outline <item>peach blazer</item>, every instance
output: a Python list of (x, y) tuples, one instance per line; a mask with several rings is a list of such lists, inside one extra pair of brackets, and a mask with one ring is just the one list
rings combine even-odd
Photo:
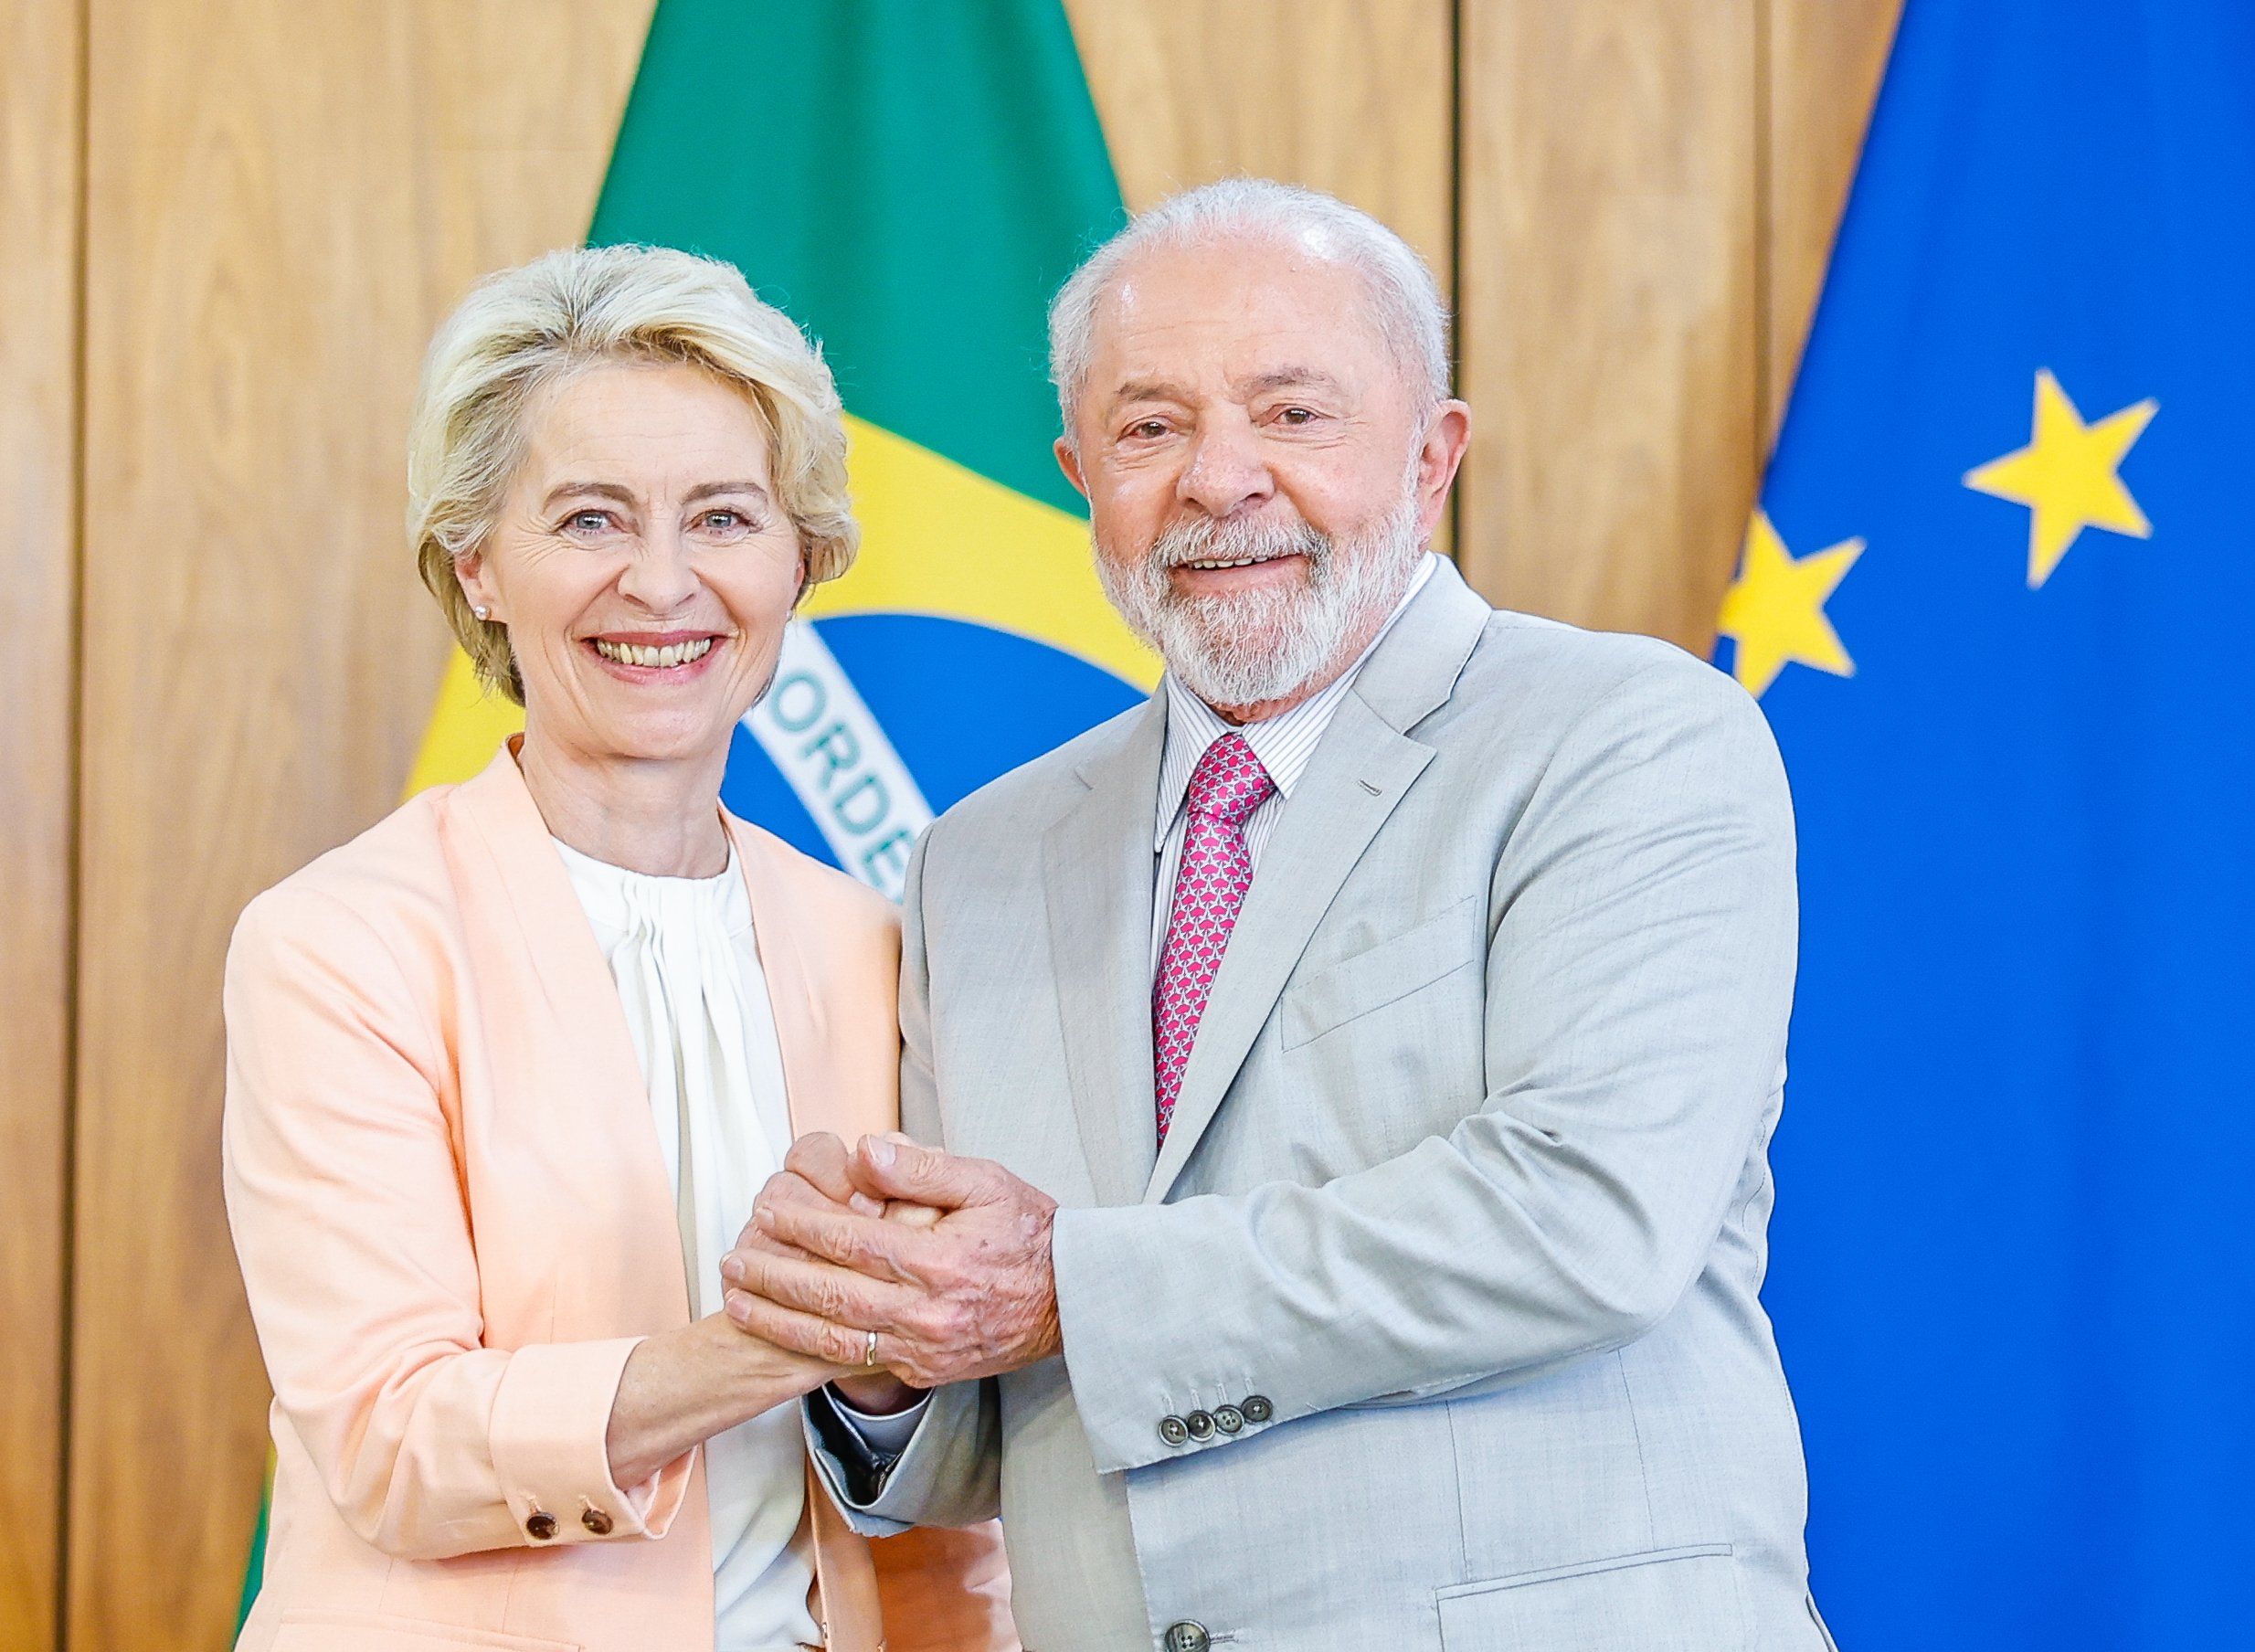
[[(509, 750), (472, 781), (432, 789), (254, 900), (237, 927), (225, 980), (228, 1060), (223, 1149), (228, 1216), (275, 1398), (270, 1418), (277, 1461), (264, 1586), (238, 1647), (255, 1652), (706, 1652), (715, 1644), (711, 1559), (701, 1452), (688, 1453), (630, 1491), (610, 1483), (604, 1437), (621, 1367), (639, 1337), (687, 1323), (676, 1217), (629, 1030), (604, 958)], [(894, 1127), (897, 1110), (896, 918), (883, 898), (731, 817), (774, 1011), (795, 1129), (858, 1134)], [(837, 1652), (970, 1652), (1015, 1647), (998, 1529), (861, 1540), (810, 1480), (819, 1619)]]

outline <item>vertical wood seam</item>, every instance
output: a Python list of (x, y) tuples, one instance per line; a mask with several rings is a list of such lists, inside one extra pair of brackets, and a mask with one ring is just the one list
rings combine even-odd
[(69, 688), (65, 698), (64, 832), (61, 1095), (62, 1117), (58, 1249), (56, 1473), (53, 1637), (55, 1652), (68, 1652), (69, 1618), (71, 1473), (74, 1417), (74, 1345), (77, 1243), (78, 1097), (83, 852), (82, 787), (87, 603), (85, 556), (89, 462), (88, 323), (90, 298), (92, 6), (96, 0), (77, 0), (77, 56), (76, 164), (71, 286), (69, 510), (69, 621), (65, 646)]
[(1777, 319), (1774, 312), (1775, 138), (1773, 0), (1757, 0), (1754, 9), (1753, 185), (1755, 204), (1755, 259), (1752, 288), (1756, 323), (1754, 420), (1749, 438), (1754, 452), (1758, 502), (1777, 427), (1773, 388)]
[[(1448, 102), (1448, 143), (1446, 154), (1448, 203), (1448, 280), (1450, 390), (1462, 393), (1463, 334), (1466, 310), (1463, 301), (1465, 200), (1464, 179), (1465, 122), (1463, 50), (1463, 8), (1467, 0), (1454, 0), (1447, 10)], [(1449, 498), (1446, 519), (1450, 560), (1461, 564), (1466, 524), (1462, 465)]]

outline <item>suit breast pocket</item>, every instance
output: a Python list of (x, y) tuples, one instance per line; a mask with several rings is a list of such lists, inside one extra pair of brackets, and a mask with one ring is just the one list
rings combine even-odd
[(1543, 1652), (1741, 1652), (1747, 1643), (1732, 1551), (1727, 1543), (1633, 1553), (1542, 1572), (1448, 1587), (1437, 1592), (1444, 1652), (1480, 1652), (1501, 1647), (1543, 1648)]
[(1323, 969), (1286, 990), (1282, 1007), (1281, 1041), (1285, 1051), (1297, 1049), (1348, 1022), (1388, 1006), (1466, 969), (1477, 968), (1483, 961), (1483, 927), (1477, 921), (1479, 896), (1468, 896), (1449, 908), (1360, 952)]

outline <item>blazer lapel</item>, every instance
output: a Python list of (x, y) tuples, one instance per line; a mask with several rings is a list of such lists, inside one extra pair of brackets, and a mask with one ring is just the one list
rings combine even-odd
[(784, 1071), (788, 1114), (794, 1138), (820, 1128), (846, 1132), (825, 1102), (824, 1021), (799, 937), (803, 923), (768, 845), (730, 819), (728, 825), (752, 906), (755, 948), (765, 981)]
[(520, 1074), (546, 1074), (541, 1095), (518, 1099), (544, 1117), (545, 1136), (584, 1144), (579, 1157), (613, 1188), (631, 1221), (643, 1286), (637, 1315), (686, 1324), (687, 1287), (669, 1181), (649, 1111), (648, 1092), (616, 988), (561, 858), (516, 767), (513, 738), (479, 776), (454, 789), (449, 812), (468, 830), (451, 834), (450, 854), (460, 869), (463, 922), (482, 970), (489, 958), (497, 969), (487, 988), (513, 994), (516, 1001), (496, 1001), (487, 1019), (497, 1085)]
[(1118, 744), (1089, 759), (1080, 773), (1089, 791), (1044, 833), (1043, 861), (1049, 935), (1068, 1070), (1068, 1085), (1093, 1184), (1103, 1205), (1131, 1203), (1149, 1177), (1157, 1147), (1150, 1016), (1149, 927), (1153, 906), (1157, 791), (1165, 726), (1163, 696), (1155, 696)]
[(1284, 811), (1234, 927), (1198, 1030), (1164, 1149), (1158, 1155), (1143, 1196), (1146, 1202), (1163, 1202), (1219, 1108), (1317, 927), (1352, 869), (1434, 754), (1404, 732), (1445, 702), (1491, 611), (1444, 562), (1363, 666)]

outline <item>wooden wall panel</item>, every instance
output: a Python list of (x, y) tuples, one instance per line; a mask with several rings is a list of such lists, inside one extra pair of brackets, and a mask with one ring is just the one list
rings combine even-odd
[(1782, 419), (1903, 0), (1765, 0), (1769, 8), (1765, 51), (1767, 164), (1764, 169), (1764, 429), (1772, 440)]
[(1459, 559), (1482, 590), (1501, 604), (1593, 626), (1648, 631), (1704, 648), (1754, 487), (1759, 461), (1760, 341), (1756, 178), (1758, 0), (1482, 0), (1463, 8), (1459, 381), (1476, 413), (1460, 514)]
[(82, 710), (78, 1171), (68, 1608), (72, 1652), (227, 1645), (265, 1458), (265, 1387), (224, 1224), (217, 1175), (221, 959), (232, 920), (249, 895), (394, 806), (438, 684), (446, 642), (403, 546), (403, 421), (429, 330), (476, 274), (582, 236), (646, 28), (650, 0), (90, 0), (85, 681)]
[(1067, 7), (1125, 196), (1132, 208), (1145, 207), (1176, 189), (1233, 174), (1265, 175), (1324, 188), (1382, 217), (1422, 252), (1446, 284), (1451, 266), (1451, 6), (1446, 0), (1067, 0)]
[(71, 880), (72, 728), (76, 617), (77, 305), (80, 211), (80, 6), (62, 0), (0, 0), (0, 492), (7, 515), (0, 554), (0, 1350), (5, 1352), (0, 1384), (0, 1647), (44, 1648), (54, 1643), (60, 1502)]

